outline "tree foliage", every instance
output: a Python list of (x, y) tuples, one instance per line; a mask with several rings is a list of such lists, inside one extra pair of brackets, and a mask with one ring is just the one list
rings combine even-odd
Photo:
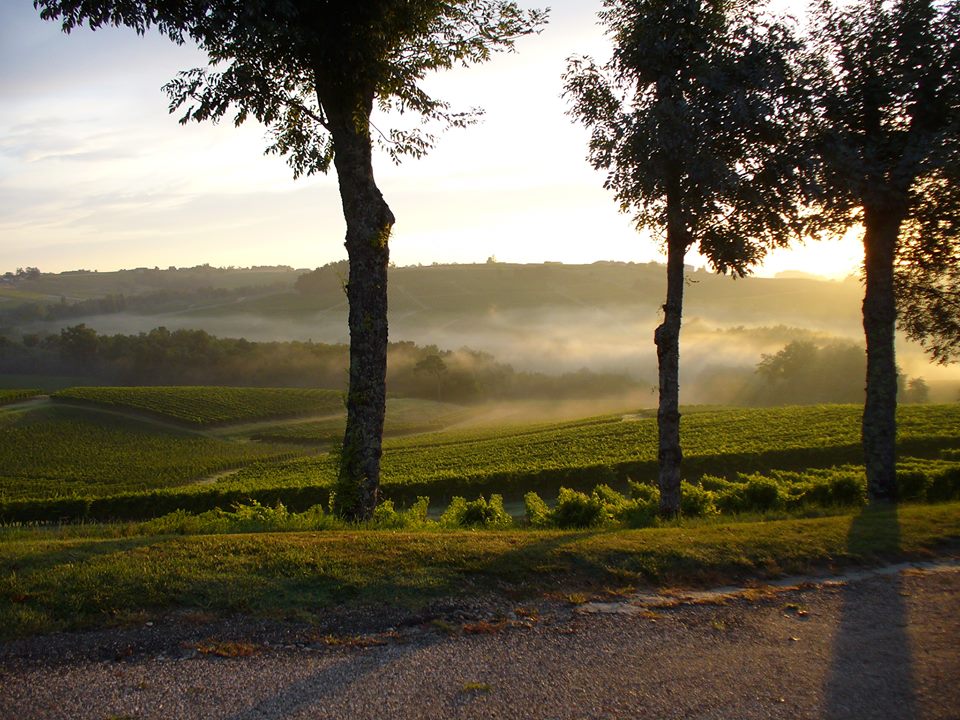
[(867, 347), (867, 389), (862, 433), (871, 498), (896, 500), (895, 460), (897, 381), (893, 335), (897, 319), (910, 336), (924, 343), (935, 359), (946, 360), (957, 350), (957, 233), (960, 125), (960, 5), (956, 0), (863, 0), (841, 5), (824, 0), (815, 9), (812, 36), (818, 62), (812, 94), (817, 111), (810, 131), (817, 157), (821, 231), (837, 232), (859, 223), (863, 225), (865, 294), (862, 313)]
[(815, 9), (815, 42), (820, 62), (819, 85), (815, 94), (820, 114), (814, 133), (819, 144), (822, 227), (834, 232), (865, 221), (868, 207), (881, 207), (903, 216), (896, 251), (898, 318), (901, 329), (926, 348), (933, 359), (945, 363), (960, 356), (960, 41), (960, 2), (931, 0), (863, 1), (838, 7), (824, 1)]
[(771, 245), (784, 245), (799, 229), (798, 192), (805, 191), (802, 135), (807, 93), (802, 71), (795, 60), (802, 47), (788, 26), (763, 14), (757, 3), (746, 0), (712, 0), (708, 2), (668, 2), (664, 0), (607, 0), (600, 15), (615, 43), (613, 58), (602, 67), (590, 58), (572, 58), (566, 77), (565, 93), (572, 103), (571, 114), (591, 130), (588, 158), (594, 167), (607, 171), (605, 186), (614, 193), (622, 211), (632, 214), (638, 227), (663, 237), (668, 223), (668, 196), (672, 196), (689, 239), (717, 270), (744, 275)]
[[(375, 133), (381, 145), (396, 162), (405, 156), (419, 157), (433, 147), (440, 129), (470, 125), (482, 111), (476, 108), (458, 110), (426, 89), (423, 82), (429, 72), (488, 60), (495, 51), (512, 49), (517, 38), (535, 31), (545, 20), (545, 11), (522, 9), (507, 0), (333, 0), (328, 2), (255, 0), (34, 0), (44, 19), (59, 21), (66, 33), (78, 27), (127, 26), (142, 34), (153, 28), (178, 43), (192, 41), (209, 56), (208, 67), (185, 70), (165, 86), (172, 112), (183, 110), (181, 122), (229, 119), (237, 126), (252, 117), (266, 126), (270, 138), (266, 152), (285, 155), (296, 176), (329, 170), (335, 152), (326, 110), (318, 97), (318, 85), (326, 85), (331, 93), (355, 93), (374, 99), (381, 111), (417, 114), (425, 123), (411, 129), (390, 129)], [(357, 124), (365, 125), (369, 118), (357, 116)]]

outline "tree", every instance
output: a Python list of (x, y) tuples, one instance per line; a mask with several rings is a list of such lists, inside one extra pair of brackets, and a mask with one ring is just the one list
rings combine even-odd
[(930, 402), (929, 386), (922, 377), (916, 377), (908, 381), (902, 395), (904, 403), (922, 404)]
[(448, 371), (446, 364), (438, 354), (431, 353), (416, 363), (414, 367), (414, 372), (419, 374), (421, 373), (433, 376), (436, 383), (436, 394), (438, 403), (441, 399), (441, 393), (443, 377)]
[[(863, 303), (863, 325), (866, 339), (867, 371), (862, 434), (869, 494), (873, 500), (896, 500), (895, 454), (897, 386), (894, 341), (897, 312), (895, 269), (900, 258), (904, 302), (918, 311), (903, 318), (904, 327), (916, 339), (930, 339), (934, 356), (944, 357), (957, 349), (957, 236), (960, 122), (960, 44), (960, 2), (923, 0), (860, 0), (837, 7), (825, 0), (815, 10), (812, 35), (820, 66), (814, 96), (818, 112), (812, 132), (818, 156), (822, 214), (819, 227), (835, 229), (863, 225), (865, 295)], [(952, 275), (954, 292), (940, 282)]]
[[(347, 231), (350, 360), (347, 420), (336, 492), (336, 511), (348, 518), (369, 518), (377, 502), (385, 404), (388, 242), (395, 219), (374, 180), (372, 128), (393, 160), (424, 155), (433, 145), (437, 128), (466, 126), (475, 120), (477, 112), (459, 113), (427, 91), (422, 82), (429, 71), (488, 60), (493, 52), (511, 49), (519, 37), (536, 31), (545, 19), (544, 11), (524, 10), (505, 0), (288, 0), (34, 0), (44, 19), (60, 21), (66, 33), (84, 23), (95, 29), (105, 25), (128, 26), (141, 34), (153, 27), (178, 44), (192, 39), (208, 55), (210, 66), (183, 72), (166, 86), (171, 112), (186, 107), (181, 122), (219, 120), (231, 112), (236, 125), (253, 116), (268, 128), (271, 142), (266, 152), (285, 155), (296, 176), (336, 168)], [(419, 114), (425, 123), (412, 130), (381, 133), (370, 121), (374, 106), (386, 112)]]
[(615, 41), (612, 61), (600, 68), (591, 59), (572, 59), (565, 78), (565, 93), (572, 101), (571, 113), (591, 130), (589, 159), (594, 167), (608, 171), (605, 186), (613, 191), (622, 211), (633, 213), (637, 227), (651, 229), (665, 239), (667, 255), (667, 291), (663, 321), (655, 333), (659, 370), (659, 479), (662, 514), (678, 514), (680, 478), (679, 348), (686, 253), (696, 245), (716, 270), (742, 277), (770, 245), (785, 243), (798, 226), (798, 209), (803, 193), (801, 134), (805, 92), (793, 60), (801, 47), (784, 24), (762, 17), (759, 3), (742, 0), (709, 0), (682, 2), (667, 0), (606, 0), (600, 16)]

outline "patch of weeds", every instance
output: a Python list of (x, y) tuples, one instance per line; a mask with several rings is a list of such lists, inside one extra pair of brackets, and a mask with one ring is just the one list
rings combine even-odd
[(248, 657), (257, 652), (259, 648), (255, 645), (251, 643), (230, 641), (210, 641), (198, 644), (195, 648), (199, 654), (212, 655), (219, 657), (228, 658)]
[(430, 626), (445, 634), (450, 635), (458, 634), (458, 628), (449, 622), (441, 618), (436, 618), (430, 621)]
[(490, 684), (481, 682), (467, 682), (463, 684), (463, 692), (468, 693), (489, 693), (492, 689)]
[(394, 631), (373, 635), (326, 635), (319, 640), (328, 646), (335, 647), (355, 648), (360, 649), (386, 645), (389, 641), (399, 638), (399, 633)]
[(711, 627), (715, 630), (721, 632), (725, 632), (727, 629), (727, 625), (722, 619), (718, 618), (714, 618), (711, 622)]
[(516, 607), (513, 612), (517, 617), (535, 621), (539, 619), (540, 615), (539, 609), (533, 608)]
[(566, 600), (570, 603), (574, 605), (582, 605), (588, 602), (589, 598), (583, 593), (571, 593), (566, 596)]

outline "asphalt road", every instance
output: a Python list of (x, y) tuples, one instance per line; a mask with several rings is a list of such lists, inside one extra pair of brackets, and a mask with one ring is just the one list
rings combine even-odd
[[(417, 621), (352, 641), (346, 633), (332, 640), (312, 631), (249, 621), (207, 622), (201, 617), (168, 619), (150, 627), (47, 637), (0, 646), (0, 719), (179, 718), (250, 720), (265, 718), (521, 718), (525, 719), (642, 718), (939, 718), (960, 719), (960, 568), (955, 564), (856, 579), (840, 584), (770, 592), (649, 610), (632, 605), (608, 606), (603, 614), (544, 604), (538, 617), (517, 607), (507, 620), (484, 623), (450, 614), (445, 621)], [(236, 651), (253, 653), (243, 657), (219, 657)]]

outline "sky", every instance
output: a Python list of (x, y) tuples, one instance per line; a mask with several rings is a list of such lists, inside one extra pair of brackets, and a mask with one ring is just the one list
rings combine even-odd
[[(264, 129), (252, 122), (236, 129), (231, 122), (179, 125), (160, 87), (179, 71), (206, 64), (196, 47), (177, 46), (155, 33), (140, 37), (128, 29), (78, 30), (65, 36), (56, 24), (42, 21), (30, 0), (1, 0), (0, 5), (0, 272), (33, 265), (47, 272), (209, 264), (217, 266), (283, 265), (314, 267), (347, 257), (343, 245), (344, 227), (334, 175), (294, 179), (283, 158), (264, 155)], [(602, 0), (553, 0), (548, 26), (538, 35), (520, 40), (515, 53), (501, 55), (485, 65), (448, 71), (429, 78), (429, 88), (458, 107), (482, 106), (486, 112), (480, 125), (446, 133), (429, 157), (395, 166), (384, 154), (375, 159), (376, 178), (397, 219), (391, 243), (391, 259), (398, 265), (483, 262), (492, 255), (502, 262), (663, 261), (659, 246), (636, 230), (602, 186), (603, 176), (586, 163), (587, 132), (567, 115), (561, 80), (569, 56), (582, 53), (604, 59), (610, 47), (595, 19)], [(774, 252), (756, 272), (762, 276), (795, 269), (838, 279), (858, 271), (863, 253), (855, 237)], [(703, 259), (691, 254), (687, 262), (703, 266)]]

